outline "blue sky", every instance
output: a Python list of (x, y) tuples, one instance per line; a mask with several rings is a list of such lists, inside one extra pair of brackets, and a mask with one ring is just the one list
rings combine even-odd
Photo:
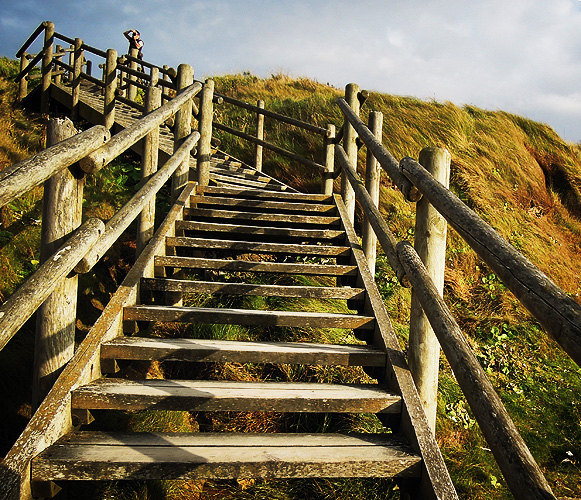
[(197, 78), (246, 71), (262, 76), (283, 72), (293, 76), (305, 76), (340, 87), (352, 81), (369, 90), (476, 106), (493, 110), (501, 109), (547, 123), (568, 141), (581, 142), (581, 2), (577, 0), (374, 0), (175, 0), (168, 2), (161, 0), (74, 0), (0, 0), (0, 55), (12, 57), (40, 22), (47, 20), (55, 22), (57, 32), (73, 37), (81, 37), (87, 44), (104, 49), (111, 47), (123, 53), (128, 46), (121, 32), (130, 28), (138, 28), (145, 43), (145, 58), (154, 63), (176, 66), (181, 62), (193, 64)]

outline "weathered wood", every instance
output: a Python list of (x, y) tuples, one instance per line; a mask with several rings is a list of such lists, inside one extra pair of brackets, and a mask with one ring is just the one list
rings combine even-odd
[(335, 147), (339, 163), (345, 175), (344, 176), (350, 183), (356, 195), (356, 197), (368, 219), (381, 245), (386, 256), (400, 283), (403, 282), (405, 273), (400, 263), (395, 250), (397, 242), (395, 237), (365, 188), (347, 157), (346, 153), (339, 144)]
[[(256, 138), (260, 141), (264, 141), (264, 114), (260, 113), (257, 113), (256, 122)], [(255, 160), (254, 165), (257, 171), (262, 171), (263, 147), (259, 144), (255, 144)], [(257, 100), (257, 108), (264, 110), (265, 105), (264, 100)]]
[(0, 206), (4, 206), (10, 202), (51, 177), (56, 173), (70, 166), (101, 146), (110, 138), (109, 132), (102, 126), (96, 126), (48, 148), (25, 160), (0, 171)]
[(189, 158), (190, 152), (199, 138), (199, 133), (196, 131), (191, 134), (177, 151), (165, 164), (162, 168), (153, 175), (148, 181), (106, 224), (104, 233), (88, 254), (80, 262), (74, 269), (80, 273), (87, 273), (101, 258), (105, 253), (136, 218), (150, 201), (186, 158)]
[(316, 229), (277, 228), (245, 225), (236, 225), (216, 223), (210, 223), (190, 221), (178, 221), (176, 228), (180, 230), (189, 231), (224, 232), (232, 234), (246, 234), (263, 235), (290, 238), (325, 239), (333, 239), (341, 237), (343, 232), (338, 230)]
[(375, 157), (391, 179), (398, 187), (406, 199), (413, 202), (417, 201), (421, 198), (421, 194), (408, 178), (401, 172), (398, 162), (388, 150), (376, 139), (374, 135), (351, 109), (348, 103), (344, 99), (340, 98), (336, 101), (344, 115), (357, 132), (360, 138)]
[[(333, 200), (330, 195), (318, 194), (311, 194), (296, 192), (275, 193), (269, 192), (265, 192), (264, 190), (248, 189), (244, 188), (240, 189), (228, 188), (220, 188), (212, 186), (204, 186), (202, 189), (200, 186), (200, 194), (212, 195), (215, 194), (230, 195), (233, 197), (266, 199), (279, 200), (299, 200), (302, 202), (307, 202), (330, 203), (332, 206)], [(260, 175), (267, 175), (263, 173)]]
[[(203, 88), (201, 84), (197, 82), (192, 85), (200, 87), (196, 93), (191, 95), (190, 99), (184, 100), (176, 110), (174, 130), (174, 151), (177, 151), (183, 141), (191, 132), (192, 110), (191, 99)], [(172, 177), (171, 196), (172, 201), (177, 199), (183, 187), (189, 180), (190, 159), (188, 155), (183, 161)], [(170, 104), (181, 96), (187, 94), (187, 90), (192, 84), (194, 80), (194, 70), (190, 65), (184, 64), (179, 64), (178, 71), (176, 88), (178, 95), (170, 103)]]
[(148, 246), (128, 273), (121, 286), (108, 303), (104, 311), (78, 348), (72, 360), (68, 363), (56, 384), (27, 425), (23, 432), (0, 465), (0, 498), (8, 500), (22, 500), (30, 498), (30, 462), (39, 453), (57, 440), (72, 428), (71, 418), (70, 391), (79, 385), (93, 380), (100, 375), (100, 360), (99, 347), (102, 342), (113, 338), (121, 334), (123, 306), (136, 303), (138, 283), (146, 268), (151, 265), (154, 255), (163, 252), (165, 234), (172, 228), (176, 218), (180, 215), (195, 185), (190, 183), (172, 209)]
[(403, 241), (397, 245), (398, 253), (414, 289), (448, 360), (451, 367), (511, 491), (517, 500), (542, 499), (554, 499), (551, 489), (519, 433), (473, 352), (436, 288), (419, 257), (408, 242)]
[(353, 366), (385, 366), (385, 351), (361, 345), (341, 345), (276, 342), (242, 342), (195, 339), (157, 339), (133, 337), (121, 337), (101, 345), (101, 357), (111, 359), (204, 362), (272, 363)]
[[(157, 172), (158, 165), (159, 147), (159, 127), (155, 127), (143, 140), (143, 150), (141, 160), (141, 185), (146, 184), (151, 177)], [(137, 257), (154, 234), (155, 215), (155, 194), (145, 205), (138, 217), (137, 226), (136, 253)], [(146, 114), (153, 111), (161, 106), (161, 89), (153, 87), (148, 87), (145, 99), (145, 108)]]
[(201, 88), (201, 84), (195, 83), (180, 94), (160, 108), (152, 112), (142, 119), (117, 134), (104, 146), (85, 157), (80, 163), (83, 170), (88, 173), (94, 173), (98, 171), (130, 147), (149, 133), (156, 127), (160, 125), (171, 116), (187, 101), (197, 94)]
[(228, 185), (232, 187), (238, 187), (242, 188), (247, 187), (261, 189), (267, 188), (273, 190), (285, 190), (284, 186), (273, 183), (269, 186), (271, 179), (266, 178), (253, 180), (249, 180), (248, 176), (244, 175), (238, 175), (237, 173), (220, 171), (220, 170), (212, 168), (211, 171), (212, 180), (219, 186), (224, 185)]
[(213, 113), (213, 105), (214, 83), (213, 79), (207, 79), (202, 90), (200, 105), (200, 115), (199, 124), (200, 140), (197, 155), (197, 180), (200, 186), (208, 185), (210, 174), (209, 170), (210, 164)]
[(71, 112), (71, 119), (75, 121), (79, 119), (79, 101), (82, 66), (84, 55), (82, 48), (82, 41), (80, 38), (76, 38), (74, 42), (73, 63), (72, 97)]
[[(288, 212), (292, 212), (297, 214), (319, 212), (323, 213), (327, 212), (336, 212), (335, 205), (326, 204), (306, 203), (301, 203), (297, 201), (270, 201), (258, 199), (240, 199), (218, 196), (197, 196), (192, 200), (192, 204), (217, 205), (243, 207), (272, 210), (283, 213)], [(227, 191), (223, 194), (229, 194)]]
[(124, 69), (128, 69), (131, 71), (128, 71), (129, 75), (126, 80), (128, 83), (127, 94), (127, 98), (131, 101), (135, 101), (136, 96), (137, 92), (137, 87), (132, 83), (135, 79), (132, 73), (137, 71), (137, 55), (140, 49), (134, 48), (129, 48), (129, 55), (132, 57), (128, 60), (129, 64), (128, 68), (122, 68)]
[(404, 158), (401, 163), (404, 174), (408, 176), (436, 209), (476, 252), (530, 312), (534, 315), (547, 331), (561, 346), (577, 364), (581, 366), (581, 307), (552, 281), (456, 196), (433, 179), (421, 165), (411, 158)]
[(41, 104), (41, 113), (48, 113), (49, 99), (49, 90), (51, 83), (51, 72), (53, 56), (52, 55), (53, 51), (54, 33), (54, 23), (50, 22), (44, 22), (45, 28), (42, 62)]
[[(343, 126), (343, 148), (347, 157), (348, 162), (357, 172), (357, 155), (358, 149), (356, 143), (357, 133), (349, 121), (345, 120)], [(354, 225), (355, 217), (355, 209), (356, 197), (350, 182), (347, 176), (345, 174), (341, 178), (341, 190), (342, 198), (345, 204), (349, 218), (350, 223)], [(360, 90), (359, 86), (353, 83), (349, 83), (345, 89), (345, 100), (354, 115), (359, 116), (360, 103), (358, 97)]]
[(30, 36), (27, 40), (21, 47), (16, 54), (15, 57), (18, 58), (22, 57), (22, 56), (30, 46), (43, 31), (45, 31), (46, 25), (48, 24), (48, 20), (44, 22), (40, 23), (36, 29)]
[(327, 126), (327, 135), (324, 140), (325, 156), (325, 172), (323, 175), (322, 192), (326, 195), (333, 195), (334, 175), (334, 154), (335, 132), (335, 127), (332, 123)]
[(32, 315), (36, 310), (52, 292), (61, 280), (70, 273), (76, 264), (95, 242), (104, 229), (104, 223), (98, 219), (89, 219), (43, 264), (5, 301), (0, 308), (0, 351), (10, 339)]
[(26, 97), (28, 93), (28, 81), (25, 75), (23, 74), (28, 65), (28, 61), (26, 51), (20, 57), (20, 72), (23, 76), (18, 79), (19, 85), (18, 100), (20, 101)]
[[(416, 292), (412, 290), (409, 339), (408, 362), (429, 422), (432, 429), (435, 433), (440, 345), (419, 302)], [(430, 204), (425, 196), (416, 204), (416, 219), (414, 237), (414, 247), (427, 269), (428, 273), (440, 295), (443, 296), (446, 249), (447, 222)], [(420, 153), (420, 162), (434, 177), (439, 182), (448, 189), (449, 184), (451, 156), (447, 150), (439, 148), (425, 148)]]
[(167, 246), (180, 246), (192, 248), (209, 249), (220, 249), (239, 252), (285, 254), (336, 257), (347, 257), (351, 254), (349, 247), (342, 246), (320, 245), (294, 244), (253, 242), (211, 239), (205, 238), (168, 237), (167, 242)]
[(339, 196), (335, 195), (336, 204), (344, 222), (344, 227), (348, 241), (353, 253), (353, 257), (360, 270), (360, 286), (365, 287), (367, 298), (364, 312), (376, 318), (376, 327), (373, 333), (373, 346), (386, 351), (388, 364), (386, 381), (392, 387), (396, 387), (401, 394), (403, 406), (402, 421), (402, 430), (414, 448), (423, 458), (423, 466), (421, 489), (419, 499), (442, 499), (459, 500), (440, 450), (429, 426), (414, 381), (407, 365), (406, 359), (392, 325), (383, 300), (369, 271), (365, 257), (354, 229), (349, 223), (345, 206)]
[(142, 410), (146, 409), (188, 411), (258, 411), (348, 413), (397, 413), (401, 411), (400, 397), (390, 393), (381, 386), (370, 384), (365, 385), (277, 382), (248, 382), (209, 380), (135, 380), (102, 378), (74, 390), (72, 394), (72, 408), (93, 409)]
[[(32, 404), (35, 409), (49, 391), (63, 366), (73, 357), (76, 321), (78, 279), (76, 275), (61, 280), (50, 295), (39, 308), (37, 313), (33, 379), (33, 393)], [(84, 185), (84, 174), (74, 166), (69, 169), (63, 169), (44, 182), (41, 237), (40, 263), (46, 262), (82, 222), (82, 209)], [(76, 131), (71, 121), (67, 119), (49, 119), (47, 133), (47, 144), (54, 145), (75, 135)]]
[[(364, 209), (363, 214), (362, 239), (362, 247), (365, 254), (371, 275), (375, 277), (377, 242), (377, 238), (370, 223), (368, 213)], [(374, 206), (378, 208), (379, 204), (380, 171), (378, 167), (378, 162), (368, 149), (366, 158), (365, 187)], [(369, 128), (381, 143), (382, 137), (383, 113), (379, 112), (371, 112), (369, 115)]]
[[(186, 433), (182, 434), (152, 433), (129, 434), (82, 432), (65, 437), (35, 460), (32, 473), (35, 480), (106, 480), (181, 479), (279, 478), (318, 477), (418, 477), (420, 458), (398, 438), (390, 435), (350, 434), (284, 434)], [(120, 448), (127, 450), (120, 454)]]
[(108, 129), (112, 128), (115, 122), (115, 96), (117, 88), (117, 51), (113, 49), (107, 49), (106, 60), (104, 71), (104, 83), (105, 85), (103, 121), (104, 126)]
[(219, 308), (215, 309), (209, 308), (149, 306), (140, 305), (126, 308), (124, 312), (124, 319), (132, 321), (188, 322), (196, 323), (249, 325), (262, 326), (293, 326), (319, 328), (374, 329), (375, 319), (371, 316), (366, 316), (346, 314), (282, 311), (271, 311)]
[(279, 222), (306, 225), (313, 225), (336, 226), (340, 220), (338, 216), (318, 216), (290, 214), (279, 214), (225, 210), (198, 208), (193, 208), (186, 211), (184, 216), (194, 218), (203, 218), (222, 219), (270, 222)]

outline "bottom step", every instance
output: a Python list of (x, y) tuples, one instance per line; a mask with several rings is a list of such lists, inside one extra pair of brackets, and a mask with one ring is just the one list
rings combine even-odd
[(32, 463), (32, 481), (91, 480), (192, 479), (197, 478), (225, 479), (238, 478), (360, 477), (419, 477), (421, 458), (396, 437), (386, 434), (363, 434), (351, 435), (329, 434), (246, 434), (202, 433), (128, 433), (78, 432), (66, 436), (36, 457)]

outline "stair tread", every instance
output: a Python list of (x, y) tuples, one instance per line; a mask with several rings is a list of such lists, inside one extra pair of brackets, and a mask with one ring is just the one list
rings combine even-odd
[(133, 433), (77, 432), (66, 436), (37, 456), (32, 463), (32, 480), (90, 479), (98, 480), (135, 479), (183, 479), (204, 478), (225, 479), (243, 477), (251, 478), (318, 477), (419, 477), (422, 459), (402, 440), (390, 434), (358, 434), (350, 435), (328, 434), (172, 433)]
[(338, 328), (351, 329), (355, 328), (368, 329), (373, 329), (375, 325), (375, 317), (363, 315), (293, 311), (279, 311), (221, 308), (180, 307), (144, 305), (137, 305), (124, 308), (124, 320), (136, 321), (191, 322), (217, 324), (228, 324), (272, 326), (293, 326), (321, 328)]
[(191, 217), (220, 218), (232, 220), (242, 220), (268, 222), (282, 222), (296, 224), (323, 225), (329, 226), (338, 224), (341, 219), (337, 216), (315, 216), (311, 215), (283, 214), (266, 213), (242, 211), (202, 208), (192, 208), (184, 210), (184, 217)]
[(203, 189), (204, 194), (215, 195), (222, 195), (241, 196), (239, 197), (270, 199), (274, 198), (280, 200), (298, 200), (301, 202), (308, 202), (327, 203), (332, 205), (333, 201), (332, 196), (320, 194), (308, 194), (296, 192), (290, 193), (277, 193), (275, 194), (253, 189), (243, 188), (220, 188), (212, 186), (204, 186)]
[(385, 352), (372, 347), (361, 345), (343, 345), (278, 342), (235, 341), (196, 339), (165, 339), (133, 337), (120, 337), (101, 345), (101, 358), (118, 359), (195, 361), (212, 362), (227, 362), (307, 364), (355, 366), (385, 366)]
[(399, 396), (389, 392), (382, 386), (374, 384), (335, 384), (282, 382), (244, 381), (155, 379), (135, 380), (108, 378), (102, 378), (80, 387), (72, 391), (72, 406), (77, 409), (158, 410), (207, 411), (301, 412), (346, 413), (393, 413), (398, 414), (401, 410), (401, 400)]
[(306, 212), (308, 213), (313, 212), (336, 212), (336, 206), (329, 204), (323, 204), (315, 202), (311, 203), (302, 201), (295, 201), (292, 199), (289, 201), (280, 201), (256, 199), (249, 199), (227, 198), (219, 196), (206, 196), (192, 195), (192, 204), (202, 204), (241, 207), (257, 209), (267, 209), (283, 211), (292, 211), (297, 213)]

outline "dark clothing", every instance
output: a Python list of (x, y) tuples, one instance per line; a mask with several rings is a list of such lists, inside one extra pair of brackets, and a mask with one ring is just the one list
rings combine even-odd
[(129, 49), (138, 49), (138, 53), (137, 57), (140, 59), (143, 59), (143, 54), (141, 49), (143, 48), (144, 44), (140, 37), (140, 33), (136, 30), (128, 30), (124, 32), (124, 36), (128, 39), (129, 43)]

